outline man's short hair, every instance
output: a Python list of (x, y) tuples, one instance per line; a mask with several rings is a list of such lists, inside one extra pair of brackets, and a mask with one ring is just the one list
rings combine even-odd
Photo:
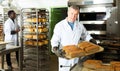
[(76, 5), (71, 5), (68, 9), (69, 11), (69, 8), (72, 8), (79, 11), (80, 10), (78, 6)]
[(8, 12), (8, 16), (9, 16), (13, 13), (15, 13), (15, 11), (13, 10), (9, 10)]

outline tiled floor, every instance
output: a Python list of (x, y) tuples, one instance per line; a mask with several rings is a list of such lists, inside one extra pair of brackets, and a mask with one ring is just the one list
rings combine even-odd
[[(56, 66), (58, 66), (58, 62), (56, 61), (58, 61), (56, 56), (52, 54), (50, 57), (50, 61), (49, 70), (52, 71), (58, 71), (58, 67)], [(13, 71), (18, 71), (18, 68), (15, 56), (15, 53), (12, 53), (12, 61), (13, 65), (12, 63), (13, 69)], [(7, 69), (6, 60), (4, 60), (4, 67), (6, 71), (9, 71)], [(0, 59), (0, 69), (1, 67), (1, 57)]]

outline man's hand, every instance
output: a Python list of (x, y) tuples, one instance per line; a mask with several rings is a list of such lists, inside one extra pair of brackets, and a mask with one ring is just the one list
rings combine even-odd
[(53, 50), (55, 54), (59, 57), (60, 57), (64, 58), (65, 56), (65, 52), (61, 49), (60, 49), (57, 47), (53, 47)]

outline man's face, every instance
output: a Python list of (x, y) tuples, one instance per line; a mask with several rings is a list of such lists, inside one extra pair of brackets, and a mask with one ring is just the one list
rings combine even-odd
[(16, 18), (16, 13), (14, 12), (11, 13), (11, 18), (14, 19)]
[(73, 22), (77, 19), (79, 12), (79, 11), (72, 8), (71, 7), (68, 11), (68, 20), (69, 22)]

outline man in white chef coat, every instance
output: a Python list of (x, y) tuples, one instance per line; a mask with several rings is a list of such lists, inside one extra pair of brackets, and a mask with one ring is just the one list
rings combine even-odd
[[(17, 39), (18, 33), (20, 30), (20, 29), (17, 23), (16, 22), (15, 17), (16, 19), (16, 14), (13, 10), (9, 10), (11, 11), (8, 11), (8, 16), (9, 18), (5, 21), (4, 26), (4, 31), (5, 37), (4, 41), (9, 41), (13, 42), (6, 45), (6, 49), (8, 49), (15, 45), (17, 46), (18, 42), (18, 37)], [(7, 54), (6, 55), (6, 60), (8, 67), (9, 70), (12, 70), (12, 66), (10, 54), (11, 53)], [(16, 58), (18, 62), (18, 52), (16, 52)]]
[[(54, 29), (54, 33), (51, 40), (52, 50), (52, 52), (56, 54), (59, 58), (58, 57), (59, 61), (59, 71), (70, 71), (70, 68), (76, 64), (77, 62), (78, 64), (79, 58), (74, 58), (69, 60), (65, 58), (63, 53), (62, 52), (62, 47), (68, 45), (76, 45), (82, 41), (90, 41), (95, 42), (95, 40), (89, 35), (87, 31), (83, 25), (84, 24), (82, 24), (78, 21), (77, 20), (79, 12), (79, 7), (75, 6), (70, 6), (68, 9), (68, 13), (67, 11), (68, 16), (63, 20), (56, 24)], [(90, 57), (91, 56), (85, 56), (87, 57), (82, 57), (80, 60), (80, 62), (82, 62), (86, 60), (86, 59)]]

